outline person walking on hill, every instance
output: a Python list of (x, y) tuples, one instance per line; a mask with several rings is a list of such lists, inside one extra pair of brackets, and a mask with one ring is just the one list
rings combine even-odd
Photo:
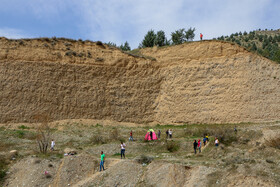
[(201, 32), (200, 34), (200, 40), (204, 39), (203, 38), (203, 34)]
[(161, 132), (162, 131), (158, 130), (158, 139), (160, 139)]
[(203, 141), (205, 147), (207, 139), (207, 138), (204, 136)]
[(171, 140), (172, 138), (172, 133), (173, 133), (171, 128), (170, 130), (169, 128), (169, 136)]
[(105, 157), (105, 153), (104, 155), (103, 151), (101, 151), (101, 157), (100, 168), (100, 172), (101, 172), (103, 167), (103, 172), (105, 170), (104, 167)]
[(219, 141), (217, 137), (215, 137), (215, 146), (218, 147), (219, 145)]
[(125, 148), (126, 146), (122, 141), (120, 146), (121, 148), (121, 160), (123, 156), (125, 159)]
[(198, 144), (196, 140), (195, 139), (193, 143), (194, 149), (194, 154), (196, 154), (196, 152)]
[(201, 152), (201, 140), (199, 138), (198, 143), (198, 148), (200, 154)]
[(51, 145), (51, 151), (54, 151), (55, 142), (52, 138)]
[(169, 130), (167, 128), (166, 133), (166, 139), (168, 139), (169, 135)]
[(131, 129), (129, 141), (133, 141), (133, 135), (132, 137), (133, 134)]

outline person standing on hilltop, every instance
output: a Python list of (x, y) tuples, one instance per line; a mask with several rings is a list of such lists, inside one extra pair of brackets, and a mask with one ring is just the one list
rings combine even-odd
[(105, 153), (104, 155), (103, 151), (101, 151), (101, 157), (100, 168), (100, 172), (101, 172), (103, 167), (103, 172), (105, 170), (104, 167), (105, 157)]
[(131, 129), (129, 141), (133, 141), (133, 138), (132, 133), (133, 135), (132, 131)]
[(204, 39), (203, 38), (203, 34), (201, 32), (200, 34), (200, 40)]
[(126, 146), (122, 141), (120, 146), (121, 148), (121, 160), (123, 156), (125, 159), (125, 148)]
[(193, 143), (194, 149), (194, 154), (196, 154), (196, 152), (198, 144), (196, 140), (195, 139)]
[(168, 139), (169, 135), (169, 130), (167, 128), (166, 133), (166, 139)]

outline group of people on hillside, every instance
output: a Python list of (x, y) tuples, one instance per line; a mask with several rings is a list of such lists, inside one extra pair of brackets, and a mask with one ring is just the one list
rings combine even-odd
[(173, 130), (172, 129), (168, 129), (167, 131), (166, 129), (166, 139), (169, 139), (167, 138), (172, 139)]
[[(197, 152), (197, 148), (200, 154), (201, 152), (201, 148), (202, 144), (200, 138), (198, 141), (194, 140), (193, 144), (194, 150), (194, 154), (198, 153)], [(203, 143), (205, 147), (206, 145), (209, 141), (209, 140), (208, 136), (205, 135), (203, 139)], [(215, 139), (214, 143), (217, 148), (219, 145), (219, 141), (217, 137), (215, 137)]]

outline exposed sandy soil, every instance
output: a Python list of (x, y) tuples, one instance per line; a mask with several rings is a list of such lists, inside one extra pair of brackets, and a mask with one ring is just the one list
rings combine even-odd
[(53, 120), (76, 119), (89, 119), (136, 123), (171, 123), (175, 124), (192, 123), (230, 123), (275, 121), (280, 119), (280, 69), (279, 64), (249, 52), (238, 46), (230, 43), (215, 41), (207, 41), (187, 43), (181, 45), (161, 48), (151, 48), (140, 50), (141, 53), (152, 58), (139, 57), (130, 55), (122, 52), (117, 49), (95, 43), (60, 39), (8, 40), (0, 37), (0, 122), (34, 122), (33, 115), (45, 113)]

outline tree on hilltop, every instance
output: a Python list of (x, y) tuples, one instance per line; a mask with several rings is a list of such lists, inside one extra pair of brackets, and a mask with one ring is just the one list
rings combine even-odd
[(183, 44), (181, 43), (185, 42), (185, 33), (184, 35), (185, 30), (184, 28), (182, 29), (176, 30), (176, 31), (171, 33), (171, 37), (172, 43), (176, 45), (179, 44)]
[(145, 36), (143, 40), (140, 45), (142, 47), (153, 47), (155, 45), (155, 41), (157, 36), (154, 31), (155, 30), (150, 30)]
[(192, 29), (191, 27), (186, 31), (185, 32), (185, 37), (187, 41), (192, 41), (193, 40), (195, 36), (194, 31), (195, 33), (195, 28)]
[(155, 45), (160, 46), (158, 47), (165, 46), (166, 45), (167, 39), (165, 35), (165, 32), (161, 30), (157, 32), (155, 41)]
[(128, 42), (127, 41), (123, 44), (125, 45), (121, 44), (120, 49), (123, 51), (130, 51), (131, 49)]

